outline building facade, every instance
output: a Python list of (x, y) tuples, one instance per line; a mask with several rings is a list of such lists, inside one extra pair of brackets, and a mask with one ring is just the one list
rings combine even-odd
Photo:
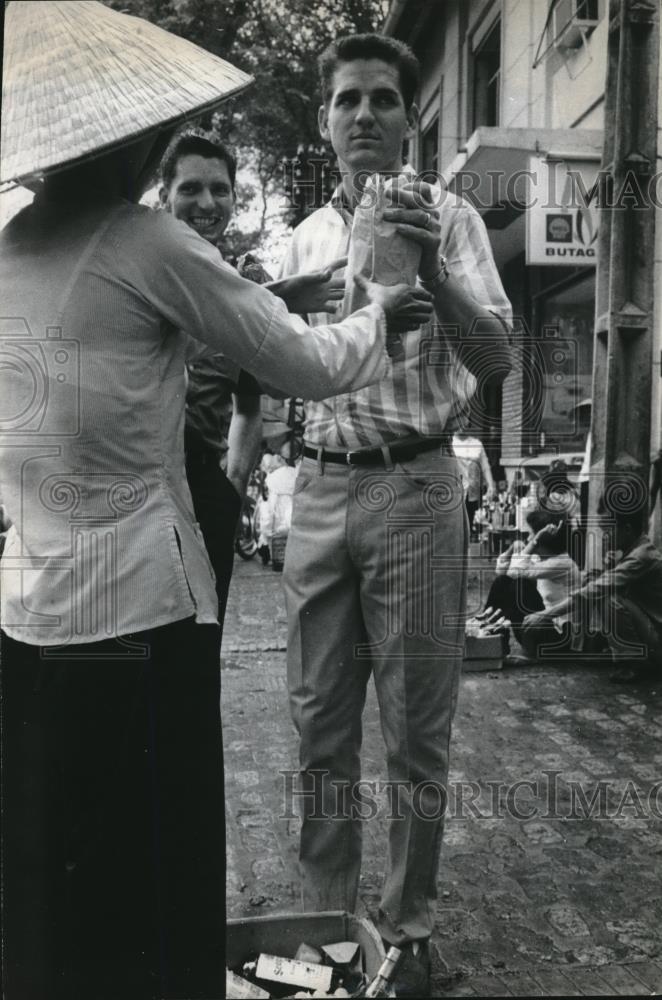
[[(502, 387), (479, 386), (476, 404), (481, 433), (492, 464), (511, 480), (517, 469), (543, 471), (555, 457), (564, 457), (576, 474), (584, 459), (589, 413), (602, 413), (600, 402), (605, 393), (596, 343), (596, 276), (609, 264), (599, 230), (604, 221), (600, 192), (606, 191), (604, 152), (614, 113), (605, 115), (610, 33), (619, 4), (608, 0), (393, 0), (383, 31), (410, 44), (423, 65), (417, 133), (406, 154), (417, 171), (440, 175), (444, 185), (468, 198), (478, 208), (488, 229), (497, 264), (516, 317), (513, 369)], [(647, 454), (634, 456), (640, 462), (653, 460), (661, 447), (660, 359), (662, 352), (661, 264), (662, 230), (660, 205), (651, 204), (646, 201), (655, 218), (653, 260), (645, 261), (654, 295), (646, 341), (651, 377), (646, 383), (647, 405), (636, 418), (648, 423), (643, 432)], [(623, 0), (655, 20), (654, 1)], [(653, 137), (660, 163), (661, 134), (656, 120)], [(647, 178), (644, 196), (662, 192)], [(660, 515), (657, 511), (654, 530), (660, 535)]]

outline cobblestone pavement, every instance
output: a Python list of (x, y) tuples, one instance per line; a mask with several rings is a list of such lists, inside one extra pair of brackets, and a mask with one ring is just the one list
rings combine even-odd
[[(610, 684), (599, 667), (574, 665), (564, 668), (548, 666), (466, 674), (462, 681), (452, 746), (450, 798), (439, 879), (433, 977), (434, 996), (484, 996), (648, 995), (662, 992), (662, 802), (661, 681), (650, 680), (625, 688)], [(285, 671), (286, 622), (280, 575), (256, 561), (237, 565), (228, 610), (223, 650), (223, 703), (228, 821), (228, 913), (232, 918), (298, 910), (297, 821), (284, 807), (284, 779), (278, 772), (296, 769), (296, 738), (289, 718)], [(360, 890), (362, 913), (375, 913), (387, 851), (385, 821), (380, 814), (365, 824), (363, 871)], [(385, 760), (375, 695), (371, 689), (365, 711), (363, 777), (385, 779)]]

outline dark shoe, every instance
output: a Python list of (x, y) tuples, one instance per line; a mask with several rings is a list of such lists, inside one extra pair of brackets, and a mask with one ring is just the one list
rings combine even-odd
[[(429, 939), (423, 939), (415, 942), (409, 942), (401, 946), (402, 955), (396, 968), (393, 983), (393, 989), (396, 997), (426, 998), (430, 996), (430, 986), (431, 966)], [(385, 942), (387, 950), (389, 945)]]

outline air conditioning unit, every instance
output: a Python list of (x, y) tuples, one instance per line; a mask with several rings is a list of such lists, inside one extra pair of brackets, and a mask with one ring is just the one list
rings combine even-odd
[(566, 49), (575, 49), (580, 47), (599, 22), (600, 18), (600, 8), (602, 0), (558, 0), (554, 12), (554, 43), (557, 48)]

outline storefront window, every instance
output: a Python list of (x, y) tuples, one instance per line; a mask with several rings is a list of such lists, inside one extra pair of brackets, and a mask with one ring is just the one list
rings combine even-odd
[(474, 51), (473, 110), (473, 130), (483, 126), (495, 126), (499, 125), (500, 109), (501, 42), (501, 22), (498, 20), (487, 36)]
[(536, 345), (540, 372), (538, 383), (544, 393), (539, 444), (539, 451), (564, 453), (584, 449), (586, 431), (575, 410), (576, 405), (591, 396), (595, 295), (595, 276), (592, 272), (542, 296), (539, 305), (539, 337)]

